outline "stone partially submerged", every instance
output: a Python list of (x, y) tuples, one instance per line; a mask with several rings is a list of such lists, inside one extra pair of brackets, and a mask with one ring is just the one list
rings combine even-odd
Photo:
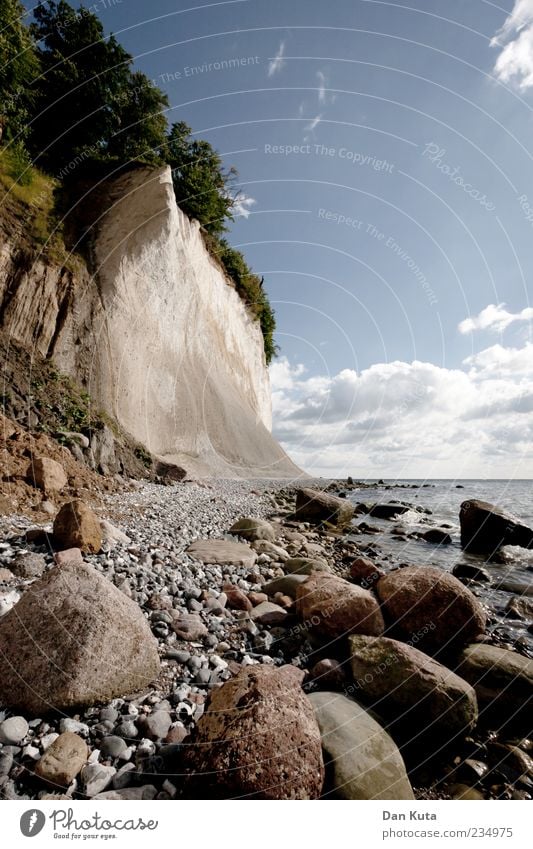
[(469, 500), (462, 503), (460, 509), (461, 543), (463, 548), (468, 552), (491, 556), (503, 546), (518, 546), (531, 549), (533, 545), (533, 529), (526, 526), (516, 517), (510, 513), (492, 504), (477, 500)]
[(90, 565), (67, 558), (64, 565), (52, 568), (28, 588), (20, 601), (0, 622), (0, 702), (6, 706), (15, 707), (39, 716), (51, 710), (64, 710), (98, 703), (142, 689), (158, 675), (160, 666), (156, 641), (140, 608)]
[(328, 798), (351, 799), (412, 800), (414, 796), (400, 752), (390, 736), (356, 701), (334, 692), (314, 692), (309, 698), (314, 709), (322, 737), (322, 746), (331, 766), (331, 788), (326, 787), (324, 795)]

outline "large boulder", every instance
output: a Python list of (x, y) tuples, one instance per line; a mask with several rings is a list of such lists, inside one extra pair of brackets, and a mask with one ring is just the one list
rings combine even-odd
[(491, 727), (506, 727), (518, 730), (527, 737), (533, 733), (533, 660), (512, 651), (486, 644), (473, 644), (465, 648), (460, 658), (456, 671), (459, 675), (471, 683), (476, 692), (480, 710), (480, 722)]
[(392, 639), (381, 637), (352, 636), (350, 640), (351, 668), (354, 684), (364, 703), (372, 707), (389, 722), (396, 722), (399, 727), (433, 737), (439, 746), (443, 739), (449, 739), (458, 733), (470, 731), (476, 724), (478, 715), (476, 695), (472, 686), (441, 664), (417, 649)]
[(55, 518), (53, 526), (53, 533), (54, 543), (60, 548), (64, 549), (77, 548), (86, 553), (99, 553), (102, 543), (102, 532), (99, 520), (92, 510), (81, 500), (77, 499), (63, 505)]
[(156, 641), (140, 608), (91, 566), (73, 558), (49, 570), (27, 590), (20, 601), (0, 622), (0, 703), (40, 716), (52, 709), (64, 710), (106, 701), (142, 689), (158, 675), (160, 666)]
[(382, 519), (391, 519), (408, 512), (410, 508), (408, 506), (392, 502), (394, 503), (378, 503), (371, 505), (367, 511), (370, 516)]
[(460, 509), (461, 543), (464, 549), (472, 553), (487, 555), (492, 555), (500, 548), (506, 545), (519, 546), (527, 548), (533, 548), (533, 529), (526, 526), (517, 518), (510, 513), (489, 503), (477, 500), (469, 500), (462, 503)]
[(448, 573), (432, 567), (413, 566), (394, 571), (379, 580), (376, 587), (388, 621), (392, 627), (392, 633), (411, 642), (421, 649), (430, 653), (455, 648), (470, 642), (484, 632), (486, 623), (485, 611), (474, 595), (456, 578)]
[(309, 575), (315, 572), (331, 572), (332, 570), (325, 560), (301, 557), (294, 557), (287, 559), (283, 565), (284, 571), (288, 574), (292, 574)]
[(243, 538), (249, 541), (266, 540), (270, 542), (274, 542), (276, 535), (274, 529), (270, 523), (264, 520), (255, 518), (242, 518), (231, 526), (229, 533)]
[(28, 476), (36, 486), (43, 490), (48, 495), (61, 492), (67, 485), (68, 481), (67, 476), (61, 464), (51, 458), (45, 457), (34, 457), (28, 468)]
[(249, 666), (241, 669), (237, 676), (212, 692), (208, 709), (200, 719), (186, 760), (190, 769), (189, 789), (195, 797), (205, 798), (318, 799), (322, 789), (324, 773), (320, 734), (311, 704), (301, 689), (303, 673), (294, 667)]
[(308, 580), (298, 586), (296, 592), (296, 611), (301, 620), (318, 635), (327, 639), (334, 639), (351, 634), (381, 635), (384, 630), (384, 623), (379, 605), (374, 597), (369, 591), (354, 585), (336, 576), (325, 573), (317, 573), (309, 576)]
[(297, 490), (296, 497), (296, 507), (294, 515), (295, 519), (315, 524), (328, 523), (341, 529), (349, 524), (354, 515), (354, 507), (350, 502), (327, 493), (311, 489), (306, 488)]
[(327, 759), (331, 765), (329, 773), (331, 786), (325, 788), (324, 796), (328, 798), (347, 799), (414, 800), (414, 796), (401, 755), (396, 745), (387, 733), (356, 701), (334, 692), (314, 692), (309, 697), (314, 709), (322, 737), (322, 743)]

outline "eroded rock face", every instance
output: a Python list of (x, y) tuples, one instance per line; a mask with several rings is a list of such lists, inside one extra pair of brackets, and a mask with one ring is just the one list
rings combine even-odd
[(159, 674), (159, 661), (157, 644), (139, 607), (99, 573), (86, 563), (67, 560), (66, 564), (50, 569), (27, 590), (18, 604), (0, 621), (0, 690), (2, 703), (38, 715), (50, 710), (90, 705), (140, 690)]
[(204, 798), (318, 799), (322, 789), (324, 773), (320, 734), (311, 704), (301, 689), (303, 673), (294, 667), (249, 666), (242, 668), (238, 675), (213, 692), (208, 709), (199, 721), (193, 745), (189, 749), (188, 764), (195, 774), (190, 777), (191, 796)]
[(294, 515), (296, 519), (316, 524), (325, 522), (336, 526), (340, 529), (348, 525), (354, 515), (354, 507), (349, 501), (321, 491), (306, 488), (296, 491), (296, 509)]
[(476, 695), (472, 686), (441, 664), (417, 649), (395, 640), (383, 637), (352, 636), (350, 640), (351, 669), (356, 693), (361, 693), (365, 704), (376, 709), (380, 715), (404, 728), (433, 735), (438, 747), (445, 738), (449, 739), (458, 733), (470, 731), (476, 724), (478, 715)]
[(336, 576), (325, 573), (311, 574), (305, 583), (298, 586), (296, 592), (296, 610), (299, 617), (316, 633), (326, 639), (334, 639), (353, 634), (381, 635), (384, 630), (384, 623), (379, 604), (371, 593)]
[(461, 656), (456, 672), (470, 683), (476, 691), (480, 710), (480, 722), (491, 727), (506, 727), (519, 729), (520, 733), (529, 736), (533, 731), (533, 661), (515, 652), (494, 646), (482, 644), (473, 644), (465, 648)]
[(63, 549), (78, 548), (83, 552), (96, 554), (100, 551), (102, 543), (102, 533), (100, 523), (96, 515), (83, 501), (77, 499), (63, 505), (54, 520), (53, 529), (54, 542)]
[(433, 653), (442, 650), (449, 650), (468, 643), (484, 632), (486, 623), (485, 611), (474, 595), (456, 578), (450, 574), (432, 567), (413, 566), (397, 570), (380, 579), (376, 586), (388, 622), (393, 628), (394, 634), (412, 642), (417, 648)]
[(321, 731), (323, 748), (332, 766), (332, 786), (324, 789), (326, 797), (344, 799), (381, 799), (390, 800), (415, 799), (400, 752), (390, 736), (356, 701), (334, 692), (315, 692), (309, 696)]
[(509, 545), (533, 548), (533, 529), (522, 524), (520, 520), (508, 512), (489, 503), (477, 500), (469, 500), (462, 503), (460, 509), (461, 543), (464, 549), (472, 553), (491, 555), (503, 546)]

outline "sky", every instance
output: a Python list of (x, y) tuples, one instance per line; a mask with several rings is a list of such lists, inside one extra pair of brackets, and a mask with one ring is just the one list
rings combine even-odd
[(530, 299), (533, 252), (533, 0), (407, 0), (403, 3), (373, 0), (231, 0), (227, 2), (98, 0), (90, 6), (135, 58), (136, 65), (170, 95), (169, 121), (184, 120), (218, 149), (226, 165), (238, 168), (242, 199), (229, 236), (264, 282), (276, 312), (280, 353), (271, 368), (275, 435), (298, 465), (316, 475), (394, 478), (533, 478), (533, 348)]

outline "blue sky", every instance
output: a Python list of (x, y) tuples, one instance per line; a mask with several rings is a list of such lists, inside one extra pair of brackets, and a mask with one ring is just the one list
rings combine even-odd
[(411, 0), (404, 3), (375, 0), (244, 0), (216, 3), (122, 0), (99, 0), (92, 7), (136, 59), (136, 65), (168, 92), (172, 107), (168, 120), (185, 120), (220, 151), (227, 165), (237, 166), (246, 203), (229, 236), (264, 280), (276, 311), (281, 355), (272, 369), (275, 433), (294, 459), (307, 470), (326, 475), (437, 477), (532, 477), (533, 355), (530, 302), (533, 244), (533, 1)]

